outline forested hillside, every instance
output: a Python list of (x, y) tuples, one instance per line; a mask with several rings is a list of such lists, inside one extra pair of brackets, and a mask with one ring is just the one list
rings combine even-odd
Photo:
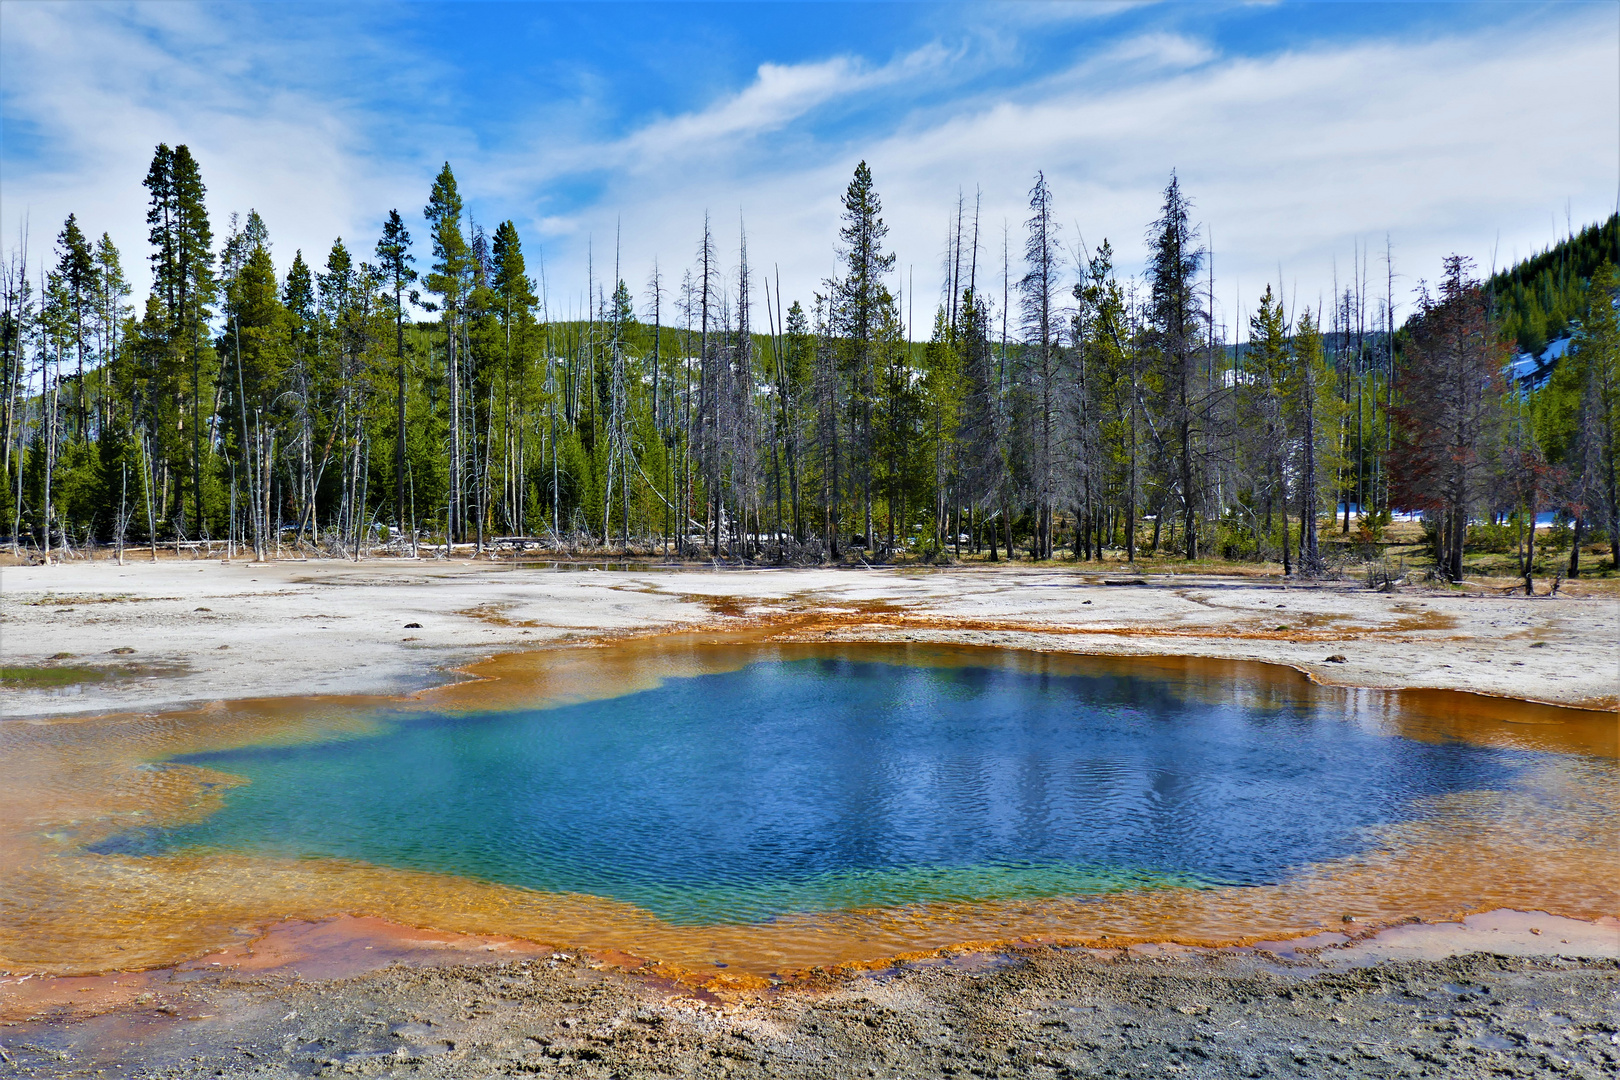
[(1588, 225), (1578, 233), (1540, 253), (1490, 277), (1486, 286), (1495, 303), (1502, 330), (1524, 352), (1539, 356), (1549, 342), (1568, 335), (1572, 321), (1579, 319), (1586, 309), (1589, 282), (1603, 263), (1620, 261), (1620, 215), (1611, 215), (1605, 222)]
[[(908, 341), (877, 183), (863, 162), (843, 193), (837, 274), (808, 297), (788, 297), (750, 255), (746, 233), (721, 238), (706, 223), (688, 259), (634, 281), (590, 274), (591, 309), (564, 320), (547, 311), (515, 225), (473, 226), (447, 163), (416, 212), (379, 212), (377, 238), (288, 254), (258, 213), (229, 214), (218, 233), (198, 164), (185, 146), (158, 146), (146, 178), (152, 292), (133, 297), (120, 250), (72, 216), (61, 227), (48, 265), (31, 265), (20, 245), (3, 268), (4, 518), (18, 551), (226, 539), (252, 548), (347, 555), (538, 544), (655, 550), (683, 557), (795, 561), (957, 556), (1136, 559), (1141, 549), (1198, 558), (1280, 559), (1288, 572), (1322, 569), (1321, 529), (1375, 533), (1392, 509), (1424, 513), (1439, 566), (1456, 578), (1471, 522), (1522, 523), (1558, 508), (1585, 538), (1615, 534), (1620, 352), (1611, 306), (1585, 300), (1612, 288), (1613, 220), (1482, 285), (1458, 258), (1398, 334), (1368, 272), (1318, 310), (1293, 310), (1268, 286), (1237, 347), (1209, 315), (1214, 286), (1189, 197), (1173, 174), (1146, 232), (1151, 259), (1142, 277), (1121, 277), (1107, 239), (1074, 262), (1046, 179), (1033, 177), (1020, 253), (987, 249), (971, 212), (955, 211), (929, 340)], [(1579, 316), (1584, 326), (1558, 377), (1531, 401), (1510, 390), (1502, 374), (1512, 335), (1545, 334)], [(1339, 504), (1368, 508), (1355, 522)]]

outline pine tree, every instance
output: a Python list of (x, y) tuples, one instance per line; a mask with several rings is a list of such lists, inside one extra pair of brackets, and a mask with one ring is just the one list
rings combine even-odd
[(1141, 397), (1137, 350), (1134, 346), (1125, 296), (1114, 274), (1112, 246), (1106, 238), (1087, 261), (1085, 279), (1073, 287), (1079, 306), (1074, 322), (1080, 368), (1077, 408), (1081, 435), (1080, 470), (1085, 538), (1079, 544), (1099, 560), (1114, 529), (1105, 521), (1117, 506), (1123, 513), (1126, 559), (1134, 562), (1140, 492)]
[(1587, 392), (1584, 396), (1583, 429), (1591, 433), (1588, 438), (1602, 501), (1607, 513), (1612, 569), (1620, 569), (1620, 322), (1614, 305), (1620, 292), (1620, 275), (1612, 262), (1605, 262), (1593, 276), (1586, 317), (1574, 344), (1577, 354), (1583, 354), (1583, 365), (1589, 373)]
[(1262, 494), (1265, 511), (1262, 544), (1269, 543), (1272, 533), (1272, 513), (1280, 511), (1282, 528), (1281, 556), (1285, 576), (1292, 573), (1289, 528), (1288, 474), (1294, 433), (1291, 429), (1293, 385), (1298, 366), (1291, 354), (1287, 319), (1280, 302), (1269, 284), (1249, 325), (1249, 352), (1245, 369), (1250, 381), (1245, 385), (1251, 413), (1261, 420), (1259, 448), (1264, 460), (1265, 485)]
[(329, 251), (324, 273), (317, 275), (321, 337), (321, 347), (317, 354), (324, 376), (335, 390), (334, 436), (339, 453), (339, 491), (335, 524), (339, 550), (347, 551), (352, 541), (358, 551), (360, 519), (358, 497), (359, 466), (363, 448), (363, 388), (359, 381), (360, 342), (363, 293), (360, 272), (340, 236)]
[(859, 163), (844, 196), (839, 256), (845, 267), (844, 276), (833, 284), (836, 301), (834, 311), (835, 325), (844, 345), (843, 374), (850, 388), (848, 396), (853, 443), (851, 463), (861, 474), (865, 544), (871, 544), (872, 522), (873, 399), (875, 394), (875, 344), (881, 333), (882, 321), (891, 298), (881, 277), (894, 269), (895, 255), (882, 249), (889, 230), (882, 220), (882, 203), (874, 188), (872, 173), (864, 160)]
[(1328, 426), (1320, 423), (1319, 397), (1325, 383), (1332, 384), (1322, 376), (1329, 374), (1324, 361), (1321, 334), (1309, 311), (1302, 313), (1296, 330), (1295, 351), (1298, 373), (1295, 380), (1298, 396), (1298, 411), (1300, 415), (1301, 467), (1300, 495), (1301, 499), (1299, 565), (1302, 572), (1308, 575), (1318, 575), (1323, 568), (1318, 539), (1318, 516), (1319, 456), (1318, 444), (1322, 431)]
[[(965, 290), (958, 306), (957, 331), (964, 379), (961, 434), (962, 482), (967, 499), (983, 522), (986, 513), (1005, 509), (1010, 492), (1009, 454), (1006, 419), (1002, 409), (1000, 375), (991, 337), (991, 315), (988, 303), (971, 288)], [(994, 525), (989, 531), (992, 562), (997, 558)]]
[(1613, 263), (1605, 262), (1594, 272), (1583, 317), (1576, 321), (1571, 350), (1555, 369), (1546, 386), (1534, 396), (1535, 431), (1547, 459), (1565, 471), (1564, 503), (1575, 525), (1569, 576), (1578, 576), (1581, 541), (1590, 519), (1607, 520), (1613, 564), (1620, 567), (1620, 460), (1620, 335), (1614, 301), (1620, 282)]
[(948, 309), (942, 304), (937, 310), (932, 334), (923, 354), (923, 396), (926, 413), (926, 444), (930, 449), (934, 467), (934, 512), (931, 532), (936, 551), (945, 543), (951, 514), (952, 494), (960, 470), (959, 441), (966, 385), (958, 336), (950, 322)]
[(1449, 580), (1460, 581), (1468, 515), (1483, 496), (1490, 477), (1491, 455), (1502, 418), (1504, 349), (1480, 283), (1470, 277), (1471, 263), (1464, 256), (1448, 256), (1438, 296), (1423, 288), (1417, 314), (1409, 324), (1410, 344), (1403, 352), (1398, 376), (1401, 398), (1395, 410), (1396, 438), (1390, 461), (1396, 504), (1429, 513), (1434, 527), (1436, 565)]
[(509, 220), (498, 226), (492, 245), (492, 288), (502, 328), (504, 351), (503, 395), (504, 401), (503, 436), (507, 527), (514, 532), (523, 532), (524, 510), (527, 424), (520, 421), (513, 410), (521, 413), (528, 405), (522, 389), (527, 386), (528, 336), (538, 302), (534, 282), (528, 278), (520, 238), (513, 222)]
[(317, 510), (317, 476), (320, 470), (314, 459), (315, 426), (318, 389), (315, 370), (316, 328), (316, 301), (314, 275), (299, 249), (295, 254), (282, 286), (281, 302), (288, 315), (291, 364), (290, 382), (296, 409), (298, 453), (293, 508), (298, 524), (295, 531), (296, 542), (302, 545), (306, 529), (315, 523)]
[(104, 231), (97, 244), (93, 258), (93, 271), (95, 286), (95, 320), (99, 357), (103, 368), (102, 391), (103, 424), (110, 423), (116, 399), (109, 391), (105, 373), (117, 359), (124, 325), (133, 312), (125, 302), (132, 291), (122, 268), (120, 251)]
[(1203, 317), (1196, 279), (1205, 253), (1198, 244), (1198, 231), (1190, 223), (1191, 202), (1182, 191), (1174, 172), (1164, 194), (1161, 212), (1149, 231), (1151, 300), (1150, 319), (1164, 387), (1162, 411), (1169, 424), (1173, 470), (1182, 505), (1184, 551), (1189, 560), (1198, 558), (1200, 549), (1199, 521), (1203, 498), (1199, 440), (1204, 401), (1198, 396), (1196, 362)]
[(202, 341), (215, 291), (211, 230), (205, 204), (206, 191), (196, 162), (187, 146), (158, 145), (145, 184), (151, 196), (147, 220), (150, 226), (154, 287), (165, 303), (167, 324), (167, 352), (177, 365), (190, 358), (190, 404), (192, 527), (206, 529), (203, 504), (201, 454), (203, 425)]
[(449, 391), (449, 487), (447, 543), (462, 539), (466, 533), (463, 448), (462, 358), (458, 350), (460, 321), (472, 284), (474, 265), (471, 249), (461, 229), (463, 205), (451, 167), (447, 161), (435, 180), (424, 215), (430, 224), (434, 261), (424, 282), (429, 291), (440, 297), (441, 324), (445, 334), (447, 380)]
[[(786, 446), (795, 541), (801, 543), (807, 538), (802, 515), (805, 465), (802, 451), (804, 419), (814, 381), (816, 343), (808, 317), (800, 302), (795, 300), (788, 309), (783, 322), (784, 336), (784, 365), (787, 390), (783, 405), (786, 425)], [(780, 301), (780, 286), (778, 282), (778, 301)]]
[(290, 361), (292, 329), (290, 317), (279, 297), (275, 270), (268, 248), (268, 231), (256, 213), (250, 213), (248, 227), (227, 244), (225, 303), (228, 317), (220, 352), (234, 360), (236, 416), (224, 418), (227, 425), (235, 424), (239, 468), (238, 482), (246, 485), (245, 505), (252, 530), (256, 559), (266, 558), (274, 513), (271, 499), (274, 433), (279, 424), (278, 403)]
[(1504, 334), (1515, 339), (1521, 350), (1539, 356), (1549, 340), (1565, 335), (1586, 309), (1589, 283), (1601, 264), (1620, 256), (1620, 214), (1611, 214), (1604, 222), (1591, 224), (1550, 248), (1493, 276), (1485, 286)]
[(88, 414), (86, 397), (85, 362), (87, 343), (86, 314), (94, 300), (95, 265), (93, 253), (74, 215), (70, 213), (57, 240), (58, 261), (55, 273), (64, 291), (71, 323), (71, 339), (77, 361), (75, 393), (76, 439), (82, 440), (88, 437)]
[(1027, 272), (1019, 283), (1024, 331), (1026, 335), (1025, 376), (1021, 381), (1034, 429), (1027, 432), (1036, 498), (1036, 521), (1032, 555), (1036, 558), (1052, 557), (1052, 516), (1057, 494), (1054, 485), (1059, 435), (1057, 426), (1063, 391), (1060, 368), (1061, 354), (1059, 296), (1061, 269), (1058, 222), (1054, 219), (1051, 193), (1043, 174), (1039, 172), (1030, 194), (1025, 257)]
[(407, 369), (404, 347), (404, 330), (406, 289), (418, 277), (413, 267), (414, 257), (410, 251), (411, 237), (397, 209), (392, 209), (384, 225), (382, 235), (375, 248), (377, 266), (391, 298), (396, 334), (396, 359), (395, 522), (402, 532), (406, 525), (406, 415)]

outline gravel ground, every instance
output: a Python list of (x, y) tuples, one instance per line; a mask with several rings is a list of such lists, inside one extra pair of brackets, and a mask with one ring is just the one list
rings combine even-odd
[(1149, 957), (1040, 949), (1016, 955), (970, 956), (855, 976), (812, 976), (808, 984), (734, 1002), (703, 1001), (569, 954), (496, 965), (428, 969), (398, 966), (357, 978), (319, 982), (209, 975), (157, 987), (142, 1000), (97, 1017), (25, 1022), (0, 1028), (12, 1076), (157, 1076), (640, 1077), (1184, 1076), (1189, 1077), (1595, 1077), (1620, 1075), (1620, 965), (1613, 960), (1471, 954), (1438, 960), (1389, 961), (1334, 970), (1320, 961), (1238, 951)]

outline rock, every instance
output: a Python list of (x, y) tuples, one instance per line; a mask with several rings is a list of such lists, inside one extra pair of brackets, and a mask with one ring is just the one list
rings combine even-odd
[(1327, 657), (1324, 662), (1329, 663), (1348, 663), (1348, 658), (1342, 654), (1334, 654)]
[(1528, 647), (1533, 649), (1538, 648), (1544, 648), (1548, 647), (1548, 643), (1539, 641), (1531, 644)]
[(404, 629), (418, 629), (422, 628), (421, 624), (416, 622), (412, 622), (404, 625)]
[(109, 654), (120, 655), (126, 655), (136, 653), (135, 649), (131, 647), (118, 647), (109, 650)]

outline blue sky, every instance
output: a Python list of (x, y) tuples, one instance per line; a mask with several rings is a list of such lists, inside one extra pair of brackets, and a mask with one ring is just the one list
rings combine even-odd
[(109, 231), (144, 283), (144, 171), (157, 141), (189, 143), (202, 166), (216, 223), (253, 207), (265, 215), (282, 269), (297, 247), (318, 264), (336, 235), (368, 252), (388, 208), (399, 207), (420, 237), (420, 211), (435, 171), (450, 160), (477, 221), (515, 220), (536, 276), (543, 252), (551, 313), (564, 317), (582, 303), (588, 247), (610, 275), (617, 232), (622, 276), (640, 291), (656, 258), (670, 281), (689, 264), (707, 210), (729, 264), (745, 224), (754, 266), (779, 269), (787, 297), (805, 299), (833, 269), (839, 195), (858, 159), (871, 162), (897, 254), (896, 287), (913, 286), (917, 324), (926, 326), (938, 293), (946, 227), (959, 191), (980, 192), (984, 261), (999, 292), (1004, 226), (1015, 258), (1034, 172), (1045, 170), (1071, 247), (1111, 239), (1125, 273), (1141, 267), (1143, 234), (1171, 168), (1177, 169), (1214, 247), (1218, 316), (1232, 324), (1268, 280), (1308, 305), (1350, 277), (1358, 249), (1373, 251), (1366, 274), (1381, 281), (1387, 236), (1404, 295), (1451, 250), (1505, 263), (1613, 210), (1620, 190), (1620, 3), (1514, 3), (510, 4), (39, 4), (10, 0), (0, 6), (0, 216), (8, 249), (25, 219), (39, 254), (72, 210), (91, 232)]

